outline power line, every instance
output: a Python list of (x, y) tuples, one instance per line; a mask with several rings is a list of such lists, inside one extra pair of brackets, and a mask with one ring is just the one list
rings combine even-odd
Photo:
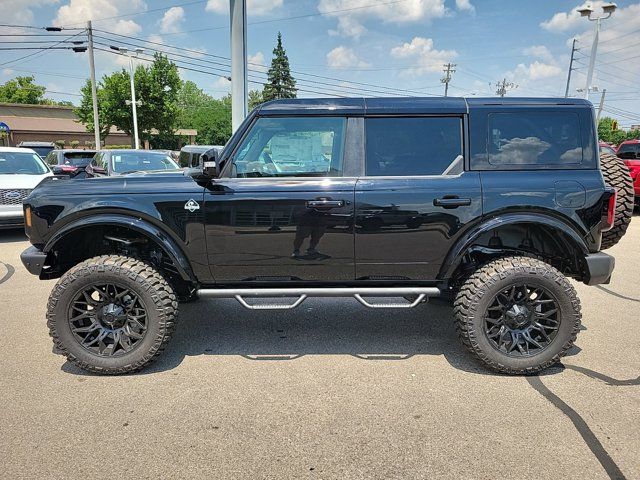
[(0, 66), (4, 66), (8, 64), (23, 60), (30, 57), (43, 53), (64, 42), (71, 39), (76, 37), (84, 32), (79, 32), (75, 34), (56, 43), (51, 46), (45, 48), (39, 49), (42, 51), (30, 53), (26, 55), (6, 62), (0, 64)]
[[(291, 72), (297, 75), (310, 77), (315, 79), (318, 78), (326, 80), (331, 80), (339, 82), (347, 82), (354, 85), (361, 85), (367, 87), (371, 87), (385, 90), (388, 92), (376, 92), (391, 94), (391, 91), (432, 96), (441, 96), (439, 95), (415, 90), (403, 89), (381, 85), (355, 81), (339, 78), (303, 72), (291, 69)], [(135, 37), (107, 32), (103, 30), (94, 29), (94, 30), (114, 36), (121, 37), (136, 41), (139, 43), (157, 45), (175, 50), (188, 52), (194, 54), (230, 61), (230, 58), (186, 48), (173, 46), (161, 43), (146, 40)], [(101, 37), (110, 41), (119, 41), (126, 44), (126, 42), (111, 38)], [(148, 48), (150, 50), (155, 50), (144, 45), (136, 45), (129, 43), (129, 45)], [(264, 65), (249, 62), (250, 65), (264, 67)], [(168, 54), (173, 54), (164, 50), (154, 49), (157, 51)]]

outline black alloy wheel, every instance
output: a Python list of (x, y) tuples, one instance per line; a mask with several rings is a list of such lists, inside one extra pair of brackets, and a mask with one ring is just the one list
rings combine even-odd
[(556, 299), (545, 288), (520, 283), (509, 287), (496, 294), (487, 310), (484, 320), (484, 332), (494, 348), (507, 355), (516, 357), (536, 355), (548, 347), (557, 334), (560, 324), (559, 308)]
[(68, 317), (70, 328), (75, 338), (81, 346), (96, 355), (108, 357), (122, 355), (133, 350), (145, 336), (148, 327), (147, 310), (141, 299), (130, 289), (124, 286), (113, 283), (98, 283), (89, 285), (77, 293), (71, 304)]

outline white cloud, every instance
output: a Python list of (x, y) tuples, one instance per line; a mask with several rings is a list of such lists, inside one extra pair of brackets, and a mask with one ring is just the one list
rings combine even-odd
[(14, 70), (10, 68), (5, 68), (2, 70), (2, 74), (8, 76), (10, 76), (14, 74)]
[(172, 7), (166, 11), (163, 17), (160, 22), (160, 29), (162, 33), (175, 33), (179, 31), (185, 19), (185, 13), (183, 7)]
[[(2, 21), (7, 24), (26, 25), (33, 25), (34, 21), (34, 15), (32, 9), (56, 3), (59, 0), (1, 0), (1, 5)], [(3, 28), (3, 33), (9, 33), (13, 34), (20, 33), (26, 33), (25, 29), (14, 27)]]
[(415, 68), (404, 71), (410, 74), (420, 75), (429, 72), (442, 72), (443, 64), (457, 57), (458, 53), (454, 50), (440, 50), (434, 49), (434, 41), (430, 38), (414, 37), (410, 43), (406, 43), (391, 49), (391, 55), (396, 58), (402, 58), (411, 60), (415, 64)]
[(516, 70), (520, 73), (524, 74), (528, 79), (533, 81), (555, 77), (564, 71), (559, 66), (541, 62), (537, 60), (528, 65), (523, 64), (519, 64)]
[(594, 9), (596, 15), (602, 14), (602, 4), (611, 3), (612, 2), (600, 0), (596, 0), (592, 1), (586, 1), (578, 5), (569, 12), (559, 12), (555, 14), (548, 20), (541, 23), (540, 26), (546, 30), (553, 32), (559, 32), (574, 31), (592, 25), (584, 18), (582, 18), (578, 10), (587, 7)]
[(355, 68), (364, 68), (370, 66), (370, 64), (360, 59), (353, 50), (344, 46), (339, 46), (330, 51), (326, 56), (327, 64), (330, 68), (336, 69)]
[(262, 72), (268, 72), (268, 67), (266, 66), (264, 54), (259, 51), (252, 55), (248, 55), (248, 63), (250, 69)]
[(148, 36), (148, 40), (151, 42), (163, 44), (164, 46), (164, 40), (162, 36), (158, 34), (152, 34)]
[[(53, 21), (53, 25), (60, 26), (83, 26), (87, 20), (99, 19), (117, 16), (126, 11), (144, 11), (147, 7), (144, 1), (140, 0), (70, 0), (68, 4), (62, 6), (58, 9), (56, 17)], [(114, 18), (100, 21), (99, 28), (114, 33), (124, 35), (133, 35), (140, 32), (142, 28), (139, 24), (132, 20)]]
[[(283, 0), (247, 0), (247, 13), (249, 16), (254, 15), (266, 15), (283, 5)], [(205, 6), (206, 11), (214, 12), (214, 13), (227, 15), (229, 12), (229, 0), (208, 0), (206, 7)]]
[(214, 91), (230, 92), (231, 88), (231, 83), (227, 78), (223, 77), (218, 77), (216, 81), (213, 83), (212, 87)]
[[(445, 4), (445, 0), (408, 0), (397, 3), (384, 2), (377, 5), (369, 0), (320, 0), (318, 7), (319, 12), (338, 19), (338, 25), (337, 30), (330, 31), (331, 34), (358, 38), (367, 30), (363, 23), (370, 18), (392, 23), (428, 22), (432, 19), (441, 18), (448, 14)], [(466, 0), (459, 0), (458, 4), (471, 4)]]
[(555, 60), (549, 49), (543, 45), (532, 46), (524, 49), (523, 54), (528, 55), (542, 59), (548, 62), (555, 63)]
[(475, 12), (475, 7), (471, 4), (470, 0), (457, 0), (455, 1), (456, 5), (456, 8), (461, 11), (467, 11), (472, 13)]

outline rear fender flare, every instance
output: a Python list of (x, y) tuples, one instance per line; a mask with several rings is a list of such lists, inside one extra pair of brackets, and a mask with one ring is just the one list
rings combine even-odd
[(48, 253), (58, 242), (69, 234), (81, 228), (94, 225), (104, 225), (124, 227), (140, 233), (148, 237), (159, 244), (172, 261), (183, 280), (193, 282), (197, 281), (190, 264), (185, 254), (173, 238), (159, 227), (143, 219), (126, 215), (118, 214), (92, 214), (91, 216), (79, 218), (66, 225), (54, 234), (47, 242), (43, 248), (43, 252)]
[(449, 251), (440, 271), (439, 276), (440, 279), (449, 279), (453, 274), (460, 263), (463, 256), (476, 240), (484, 234), (497, 228), (509, 225), (520, 224), (542, 225), (564, 235), (577, 250), (584, 256), (589, 254), (588, 248), (584, 241), (576, 230), (566, 223), (553, 217), (546, 215), (534, 213), (511, 213), (493, 217), (485, 221), (475, 225), (468, 230), (454, 245)]

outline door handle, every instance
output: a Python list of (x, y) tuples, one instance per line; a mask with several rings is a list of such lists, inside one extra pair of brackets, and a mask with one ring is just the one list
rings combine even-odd
[(442, 207), (446, 209), (452, 209), (457, 208), (461, 206), (471, 206), (471, 198), (460, 198), (456, 196), (444, 196), (446, 197), (434, 199), (433, 203), (435, 207), (436, 206)]
[(306, 207), (309, 208), (327, 208), (327, 209), (339, 207), (343, 207), (346, 203), (342, 200), (317, 199), (315, 200), (310, 200), (306, 202)]

